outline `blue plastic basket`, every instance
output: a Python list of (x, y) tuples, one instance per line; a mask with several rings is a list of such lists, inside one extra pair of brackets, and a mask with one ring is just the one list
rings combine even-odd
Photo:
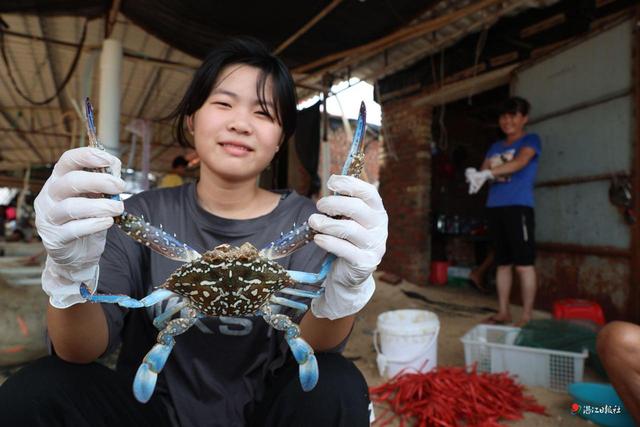
[[(569, 393), (574, 399), (574, 403), (580, 406), (576, 414), (601, 426), (616, 427), (634, 427), (635, 423), (627, 411), (615, 390), (610, 384), (578, 382), (569, 385), (568, 389)], [(613, 413), (618, 409), (620, 407), (620, 413)]]

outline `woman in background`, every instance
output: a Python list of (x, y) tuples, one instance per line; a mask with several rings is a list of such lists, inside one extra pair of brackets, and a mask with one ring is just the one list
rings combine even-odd
[(467, 180), (470, 185), (469, 192), (474, 195), (486, 181), (490, 181), (489, 193), (486, 205), (488, 209), (489, 227), (494, 240), (495, 260), (497, 266), (496, 281), (499, 303), (499, 312), (487, 319), (488, 323), (504, 324), (512, 321), (509, 305), (514, 267), (520, 280), (523, 305), (522, 315), (516, 325), (521, 326), (531, 320), (536, 290), (534, 218), (534, 185), (541, 148), (540, 138), (534, 133), (527, 133), (525, 129), (529, 116), (530, 105), (524, 98), (513, 97), (506, 101), (500, 112), (499, 125), (506, 138), (496, 142), (489, 148), (480, 171), (471, 168), (466, 171)]

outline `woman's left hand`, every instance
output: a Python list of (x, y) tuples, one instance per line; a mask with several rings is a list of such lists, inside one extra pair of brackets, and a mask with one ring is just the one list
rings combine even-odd
[[(372, 275), (385, 253), (388, 230), (388, 218), (378, 191), (374, 186), (354, 177), (333, 174), (328, 181), (328, 188), (338, 194), (324, 197), (317, 202), (317, 209), (324, 214), (313, 214), (309, 220), (310, 227), (322, 234), (315, 235), (314, 240), (318, 246), (338, 257), (334, 263), (324, 283), (325, 289), (323, 296), (312, 301), (312, 312), (317, 317), (333, 319), (341, 318), (354, 314), (363, 308), (371, 297), (375, 289), (375, 283)], [(339, 219), (334, 216), (341, 216), (346, 218)]]

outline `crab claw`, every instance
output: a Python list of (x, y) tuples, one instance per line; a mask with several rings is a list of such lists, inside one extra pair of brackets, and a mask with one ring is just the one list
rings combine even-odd
[(287, 337), (286, 339), (289, 346), (292, 351), (294, 357), (299, 364), (302, 364), (306, 362), (309, 356), (313, 354), (313, 350), (309, 344), (300, 337)]
[(147, 403), (150, 399), (154, 391), (158, 374), (150, 369), (149, 365), (142, 363), (136, 373), (133, 385), (133, 392), (136, 399), (142, 403)]
[(133, 388), (134, 395), (139, 402), (144, 403), (149, 401), (154, 391), (158, 374), (163, 368), (171, 352), (173, 346), (158, 343), (148, 352), (138, 370), (134, 379)]
[(317, 360), (310, 345), (300, 337), (287, 337), (286, 340), (292, 351), (294, 357), (299, 365), (299, 376), (302, 387), (304, 391), (310, 391), (316, 386), (319, 375)]
[(314, 354), (310, 354), (308, 358), (307, 362), (299, 365), (299, 376), (302, 389), (306, 392), (311, 391), (316, 385), (318, 381), (319, 377), (319, 372), (318, 367), (317, 360)]

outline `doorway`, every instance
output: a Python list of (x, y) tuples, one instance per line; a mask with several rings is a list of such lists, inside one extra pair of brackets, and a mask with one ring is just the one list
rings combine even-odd
[[(504, 85), (470, 97), (450, 102), (434, 109), (432, 121), (432, 144), (431, 229), (432, 267), (436, 262), (440, 271), (447, 266), (447, 285), (461, 285), (466, 284), (473, 269), (482, 264), (490, 252), (490, 241), (484, 207), (487, 195), (487, 185), (476, 195), (469, 195), (464, 173), (466, 168), (473, 167), (479, 170), (490, 145), (502, 137), (498, 122), (499, 111), (502, 104), (509, 96), (509, 85)], [(486, 290), (494, 288), (492, 268), (488, 268), (482, 272), (479, 283), (473, 283)]]

